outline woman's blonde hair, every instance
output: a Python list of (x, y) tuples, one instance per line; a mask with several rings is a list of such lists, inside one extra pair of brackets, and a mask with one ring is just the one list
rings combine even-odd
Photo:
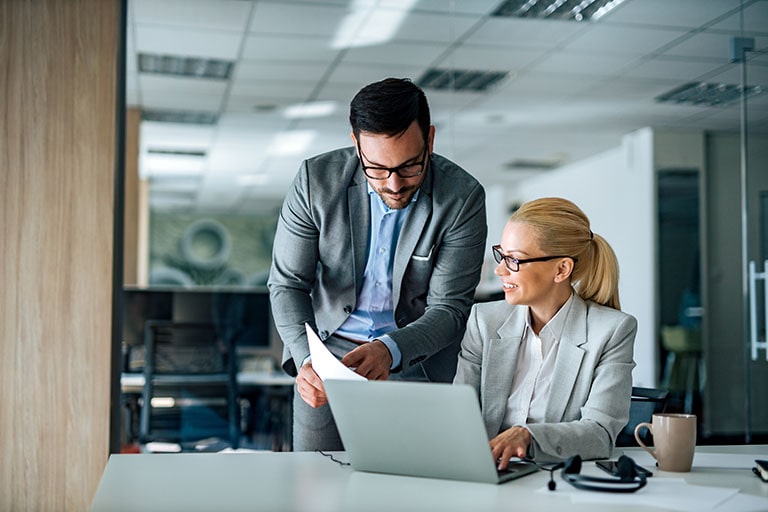
[(536, 234), (536, 242), (545, 255), (567, 255), (573, 257), (575, 261), (574, 269), (571, 276), (571, 283), (580, 297), (619, 310), (620, 306), (618, 289), (619, 273), (618, 261), (612, 248), (604, 238), (591, 232), (589, 219), (579, 207), (567, 199), (552, 197), (536, 199), (525, 203), (510, 217), (510, 222), (519, 222), (531, 226)]

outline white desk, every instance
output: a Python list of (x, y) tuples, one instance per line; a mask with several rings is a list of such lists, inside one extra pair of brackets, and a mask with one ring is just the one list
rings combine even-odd
[[(148, 511), (259, 511), (344, 512), (425, 511), (458, 512), (556, 510), (600, 512), (617, 510), (616, 505), (574, 503), (565, 495), (574, 489), (560, 478), (559, 470), (555, 475), (558, 486), (554, 493), (545, 490), (550, 473), (543, 471), (500, 485), (495, 485), (355, 472), (348, 466), (341, 466), (320, 454), (311, 452), (291, 453), (259, 452), (228, 454), (113, 455), (109, 460), (92, 504), (91, 512)], [(688, 484), (739, 488), (746, 499), (760, 496), (757, 510), (768, 510), (768, 486), (751, 473), (751, 467), (724, 469), (697, 466), (692, 472), (683, 474), (658, 472), (649, 480), (647, 489), (660, 479), (682, 477)], [(697, 447), (697, 453), (758, 454), (768, 459), (768, 445)], [(631, 505), (619, 507), (624, 512), (665, 509)], [(605, 476), (590, 462), (584, 462), (583, 473)], [(640, 457), (639, 450), (629, 449), (625, 453)], [(715, 509), (733, 512), (734, 507)]]

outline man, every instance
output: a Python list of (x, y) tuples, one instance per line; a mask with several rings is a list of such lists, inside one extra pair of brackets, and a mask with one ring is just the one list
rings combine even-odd
[(408, 80), (391, 78), (365, 86), (352, 100), (350, 110), (353, 147), (332, 151), (304, 161), (284, 202), (275, 235), (272, 267), (268, 284), (274, 320), (284, 345), (282, 368), (295, 377), (293, 441), (294, 450), (343, 450), (326, 398), (322, 382), (312, 368), (304, 324), (312, 325), (331, 352), (368, 379), (399, 379), (450, 382), (455, 372), (459, 345), (480, 275), (486, 238), (485, 195), (482, 186), (461, 167), (433, 153), (434, 132), (424, 91)]

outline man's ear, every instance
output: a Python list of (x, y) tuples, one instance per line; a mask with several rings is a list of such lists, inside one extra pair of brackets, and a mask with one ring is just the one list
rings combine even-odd
[(357, 141), (354, 132), (350, 132), (350, 137), (354, 144), (356, 148), (357, 146)]
[(555, 276), (555, 282), (559, 283), (565, 281), (569, 279), (573, 271), (574, 267), (574, 263), (573, 259), (569, 258), (562, 258), (559, 262), (557, 268), (557, 272)]

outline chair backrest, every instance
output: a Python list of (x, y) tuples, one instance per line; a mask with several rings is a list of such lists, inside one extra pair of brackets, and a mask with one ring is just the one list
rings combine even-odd
[[(162, 441), (194, 444), (198, 440), (209, 438), (220, 438), (228, 440), (233, 447), (237, 448), (239, 437), (239, 406), (237, 402), (237, 367), (236, 354), (232, 340), (221, 339), (214, 325), (209, 323), (174, 322), (165, 320), (148, 320), (145, 325), (145, 344), (144, 385), (140, 415), (139, 436), (141, 442)], [(154, 398), (164, 398), (161, 408), (159, 400), (153, 405)]]
[[(634, 431), (637, 424), (644, 422), (651, 422), (653, 414), (662, 412), (664, 411), (669, 393), (666, 389), (635, 387), (632, 388), (631, 402), (628, 423), (619, 434), (616, 441), (616, 446), (623, 447), (638, 446), (634, 436)], [(648, 442), (644, 435), (643, 441)], [(647, 430), (643, 433), (647, 436)]]

